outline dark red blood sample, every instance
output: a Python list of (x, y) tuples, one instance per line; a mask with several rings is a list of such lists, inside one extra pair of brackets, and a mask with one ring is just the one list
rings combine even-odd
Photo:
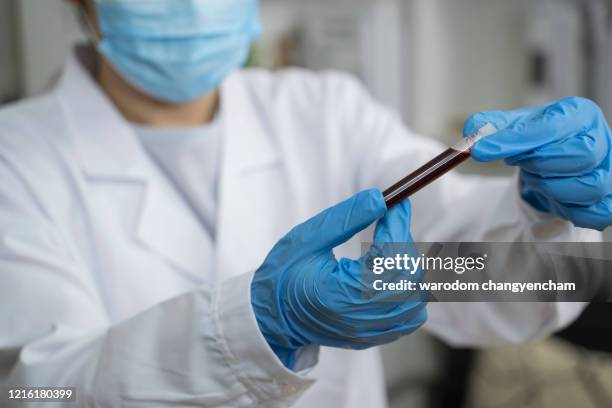
[(462, 151), (451, 148), (449, 148), (429, 162), (418, 169), (388, 189), (383, 193), (387, 207), (391, 208), (412, 195), (462, 163), (471, 156), (469, 151)]

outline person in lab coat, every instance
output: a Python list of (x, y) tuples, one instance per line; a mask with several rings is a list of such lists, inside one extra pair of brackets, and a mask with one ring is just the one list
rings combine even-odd
[[(271, 320), (275, 313), (287, 313), (293, 299), (279, 305), (283, 293), (266, 292), (266, 288), (284, 288), (276, 281), (285, 272), (279, 252), (293, 253), (295, 242), (316, 246), (325, 238), (335, 245), (351, 237), (327, 237), (340, 222), (360, 220), (349, 235), (380, 219), (377, 235), (385, 228), (409, 241), (410, 214), (412, 236), (419, 241), (466, 241), (601, 240), (594, 228), (609, 225), (609, 214), (585, 205), (568, 206), (523, 174), (520, 186), (516, 180), (447, 175), (414, 197), (411, 208), (407, 203), (386, 214), (378, 191), (440, 152), (439, 144), (408, 131), (394, 113), (379, 104), (350, 76), (333, 72), (238, 70), (259, 30), (255, 0), (120, 0), (78, 1), (100, 37), (96, 47), (77, 48), (66, 64), (61, 79), (48, 94), (4, 108), (0, 113), (0, 359), (2, 385), (8, 388), (73, 386), (80, 407), (245, 407), (382, 407), (386, 405), (381, 365), (375, 345), (391, 338), (356, 344), (364, 333), (345, 335), (338, 329), (333, 342), (314, 316), (283, 322)], [(546, 335), (574, 320), (584, 305), (567, 303), (515, 304), (429, 304), (426, 329), (455, 345), (485, 346), (521, 342)], [(507, 143), (515, 158), (522, 153), (531, 169), (554, 164), (535, 145), (519, 153), (517, 138), (533, 111), (476, 115), (465, 128), (493, 122), (501, 131), (497, 144)], [(592, 104), (574, 98), (555, 107), (580, 126), (590, 121), (607, 130)], [(338, 256), (359, 257), (360, 242), (372, 239), (368, 230), (335, 250)], [(424, 305), (416, 303), (409, 317), (412, 332), (425, 321)], [(483, 144), (480, 159), (501, 159), (493, 144)], [(574, 173), (578, 156), (599, 158), (600, 150), (573, 150)], [(570, 145), (595, 146), (610, 144), (603, 131), (587, 143)], [(328, 315), (349, 319), (351, 311), (330, 310)], [(604, 182), (597, 194), (601, 200), (609, 193)], [(274, 347), (284, 342), (296, 348), (282, 351)], [(287, 265), (293, 279), (304, 272)], [(308, 219), (331, 206), (317, 222)], [(324, 259), (337, 270), (346, 264)], [(7, 400), (21, 407), (28, 401)]]

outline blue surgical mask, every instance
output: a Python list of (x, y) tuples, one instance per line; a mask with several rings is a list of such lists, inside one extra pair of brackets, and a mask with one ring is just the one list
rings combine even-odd
[(261, 32), (258, 9), (258, 0), (96, 0), (96, 8), (102, 37), (97, 48), (126, 80), (145, 93), (161, 101), (172, 103), (183, 103), (195, 100), (213, 91), (229, 73), (243, 65), (247, 60), (251, 44)]

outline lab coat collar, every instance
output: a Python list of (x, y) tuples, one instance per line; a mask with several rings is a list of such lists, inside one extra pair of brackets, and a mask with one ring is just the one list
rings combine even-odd
[(55, 91), (59, 98), (65, 111), (78, 158), (80, 166), (88, 176), (122, 180), (130, 178), (136, 178), (141, 179), (144, 174), (138, 167), (142, 160), (136, 160), (142, 156), (142, 149), (131, 129), (108, 97), (100, 89), (91, 75), (93, 71), (94, 58), (93, 49), (89, 47), (77, 47), (65, 65), (63, 73)]
[[(209, 253), (201, 249), (211, 245), (210, 239), (191, 210), (176, 193), (169, 194), (162, 184), (164, 178), (144, 150), (132, 129), (90, 75), (93, 56), (92, 48), (79, 47), (68, 61), (56, 92), (64, 108), (74, 141), (80, 167), (89, 179), (123, 183), (140, 189), (142, 205), (135, 238), (195, 278), (202, 279), (202, 265), (210, 265)], [(228, 77), (221, 86), (221, 105), (223, 144), (221, 161), (220, 200), (218, 204), (218, 219), (214, 268), (227, 277), (249, 271), (261, 261), (262, 249), (248, 240), (262, 231), (250, 231), (250, 213), (243, 211), (244, 199), (242, 192), (253, 176), (270, 169), (281, 160), (278, 148), (271, 138), (272, 133), (267, 127), (263, 107), (258, 105), (244, 75), (237, 71)], [(240, 248), (241, 255), (237, 257), (236, 248)]]
[[(225, 115), (223, 134), (226, 138), (221, 173), (221, 195), (218, 209), (217, 244), (217, 268), (228, 276), (249, 272), (259, 266), (270, 245), (254, 238), (268, 233), (261, 230), (261, 225), (254, 222), (253, 218), (263, 214), (255, 214), (248, 194), (253, 194), (252, 183), (259, 184), (273, 176), (273, 172), (281, 162), (281, 156), (278, 145), (273, 138), (275, 134), (270, 123), (272, 119), (266, 113), (271, 107), (262, 105), (261, 97), (253, 89), (256, 79), (249, 83), (252, 73), (238, 72), (231, 75), (224, 83), (221, 89), (222, 114)], [(255, 189), (262, 209), (273, 212), (276, 204), (261, 189)], [(252, 192), (245, 195), (245, 191)]]
[[(143, 150), (133, 131), (109, 98), (102, 92), (90, 73), (93, 69), (94, 58), (93, 49), (83, 46), (77, 47), (68, 61), (56, 90), (67, 111), (73, 133), (80, 135), (74, 139), (82, 168), (90, 175), (121, 179), (142, 176), (142, 171), (138, 168), (142, 161)], [(243, 75), (234, 72), (225, 80), (221, 87), (221, 102), (225, 125), (223, 133), (226, 138), (225, 147), (226, 170), (235, 174), (256, 169), (276, 162), (279, 158), (277, 148), (269, 136), (271, 132), (265, 128), (264, 122), (256, 119), (263, 117), (253, 100)]]
[(251, 173), (278, 161), (280, 157), (277, 146), (270, 137), (274, 133), (266, 127), (264, 108), (257, 105), (258, 98), (250, 93), (254, 92), (249, 86), (247, 75), (237, 72), (228, 77), (224, 82), (221, 88), (221, 97), (222, 113), (225, 117), (224, 135), (227, 139), (225, 146), (225, 157), (226, 171), (232, 172), (232, 175), (238, 176)]
[(94, 81), (86, 67), (93, 58), (93, 49), (77, 48), (74, 54), (67, 62), (63, 75), (55, 89), (55, 93), (65, 114), (78, 163), (87, 181), (96, 182), (98, 187), (103, 188), (106, 184), (124, 183), (126, 189), (131, 189), (140, 206), (138, 218), (135, 222), (134, 239), (159, 255), (172, 265), (199, 283), (205, 283), (204, 271), (210, 264), (211, 251), (206, 251), (211, 245), (211, 240), (193, 212), (163, 175), (141, 145), (133, 130)]

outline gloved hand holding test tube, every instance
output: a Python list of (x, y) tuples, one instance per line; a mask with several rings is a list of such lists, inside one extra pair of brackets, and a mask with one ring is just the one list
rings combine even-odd
[(449, 148), (436, 157), (389, 188), (383, 194), (387, 208), (391, 208), (408, 198), (440, 177), (458, 166), (471, 157), (471, 150), (478, 141), (497, 132), (497, 129), (492, 124), (486, 124), (479, 129), (474, 135), (463, 138), (460, 142)]

